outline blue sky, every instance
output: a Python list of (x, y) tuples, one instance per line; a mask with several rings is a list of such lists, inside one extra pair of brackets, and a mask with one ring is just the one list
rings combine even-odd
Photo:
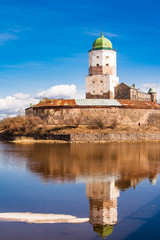
[(99, 1), (92, 0), (85, 1), (61, 0), (57, 1), (49, 0), (0, 0), (0, 80), (1, 86), (0, 90), (1, 98), (5, 98), (14, 94), (19, 93), (29, 94), (33, 97), (39, 92), (46, 90), (55, 85), (64, 84), (75, 84), (80, 92), (85, 91), (85, 77), (88, 73), (88, 50), (91, 49), (93, 41), (100, 36), (103, 23), (103, 28), (104, 36), (109, 38), (112, 42), (113, 46), (117, 51), (118, 73), (120, 80), (129, 84), (136, 83), (137, 87), (147, 88), (151, 84), (155, 85), (159, 90), (160, 86), (160, 13), (159, 15), (160, 3), (158, 0), (139, 0), (131, 1), (125, 0)]

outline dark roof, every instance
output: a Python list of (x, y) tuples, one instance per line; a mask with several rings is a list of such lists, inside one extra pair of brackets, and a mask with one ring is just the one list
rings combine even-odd
[(119, 85), (123, 84), (132, 89), (138, 90), (138, 89), (123, 82), (119, 84)]

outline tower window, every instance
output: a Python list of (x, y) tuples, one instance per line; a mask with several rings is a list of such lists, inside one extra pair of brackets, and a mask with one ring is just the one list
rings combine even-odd
[(106, 66), (109, 66), (109, 64), (106, 64)]
[(99, 66), (99, 64), (96, 65)]
[(101, 82), (102, 83), (103, 83), (102, 79)]
[(95, 56), (98, 58), (99, 58), (99, 56)]
[(109, 58), (109, 56), (106, 56), (106, 58)]

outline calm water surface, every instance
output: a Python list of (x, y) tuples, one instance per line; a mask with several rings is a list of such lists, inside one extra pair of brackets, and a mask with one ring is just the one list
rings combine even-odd
[(18, 144), (0, 143), (0, 212), (19, 212), (48, 213), (67, 214), (85, 218), (89, 218), (89, 222), (77, 224), (62, 223), (50, 224), (33, 224), (14, 222), (0, 222), (0, 240), (64, 240), (82, 240), (114, 239), (119, 240), (160, 239), (160, 183), (159, 179), (160, 165), (160, 143), (137, 143), (107, 144)]

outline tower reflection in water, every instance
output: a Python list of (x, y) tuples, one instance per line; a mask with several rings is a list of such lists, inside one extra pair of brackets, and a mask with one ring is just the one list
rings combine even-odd
[(113, 225), (117, 224), (117, 199), (119, 196), (119, 190), (116, 188), (115, 183), (115, 179), (114, 177), (110, 177), (107, 179), (99, 180), (93, 179), (87, 182), (86, 185), (86, 194), (88, 199), (89, 197), (90, 217), (89, 215), (90, 222), (93, 226), (93, 230), (97, 232), (98, 234), (104, 238), (112, 233), (113, 229)]
[(130, 143), (126, 144), (62, 144), (52, 145), (38, 144), (30, 146), (26, 145), (16, 145), (16, 154), (18, 153), (21, 159), (22, 154), (25, 155), (26, 166), (29, 171), (41, 177), (45, 182), (49, 181), (65, 183), (63, 182), (86, 182), (86, 195), (89, 200), (90, 216), (89, 215), (90, 222), (93, 226), (93, 230), (99, 234), (103, 238), (105, 238), (112, 233), (114, 226), (118, 222), (117, 205), (117, 201), (121, 191), (125, 191), (131, 187), (135, 188), (137, 184), (147, 178), (148, 178), (152, 185), (156, 183), (156, 182), (160, 167), (160, 145), (153, 143), (148, 144), (144, 143)]

